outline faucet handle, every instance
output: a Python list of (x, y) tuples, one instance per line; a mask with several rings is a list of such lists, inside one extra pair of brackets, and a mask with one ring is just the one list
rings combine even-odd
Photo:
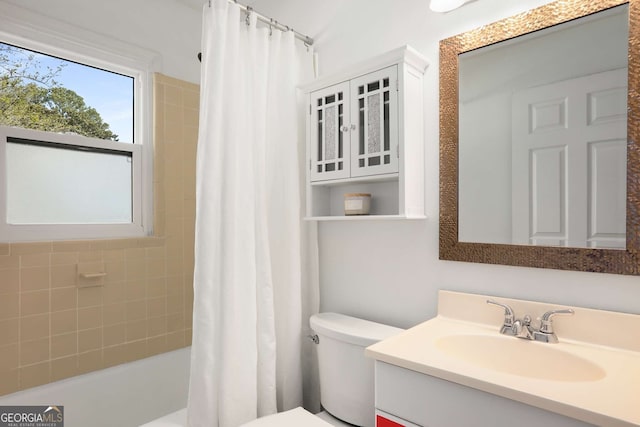
[(504, 308), (504, 320), (503, 325), (500, 332), (504, 334), (512, 334), (511, 329), (514, 324), (514, 313), (512, 309), (508, 305), (500, 303), (496, 301), (490, 299), (485, 302), (488, 304), (492, 304)]
[(511, 307), (505, 304), (497, 302), (497, 301), (489, 299), (486, 303), (495, 305), (503, 308), (504, 309), (505, 319), (505, 324), (508, 321), (509, 324), (513, 323), (514, 317), (514, 313)]
[(541, 333), (552, 334), (554, 333), (552, 325), (552, 318), (557, 315), (562, 314), (573, 315), (575, 310), (569, 309), (558, 309), (556, 310), (552, 310), (548, 311), (541, 316), (540, 321), (541, 319), (540, 330)]

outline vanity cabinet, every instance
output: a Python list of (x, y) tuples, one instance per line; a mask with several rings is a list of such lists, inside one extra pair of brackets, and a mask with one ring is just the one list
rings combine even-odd
[[(307, 124), (307, 219), (316, 220), (366, 218), (424, 218), (423, 75), (428, 62), (410, 47), (403, 47), (358, 65), (338, 74), (320, 79), (303, 88), (308, 105)], [(343, 198), (346, 193), (371, 193), (370, 216), (345, 216)]]
[(594, 425), (485, 392), (387, 363), (375, 361), (375, 398), (376, 414), (381, 416), (381, 421), (376, 427), (449, 427), (454, 426), (465, 427), (470, 426), (512, 427), (516, 424), (520, 427), (589, 427)]
[(421, 427), (408, 421), (376, 409), (376, 427)]

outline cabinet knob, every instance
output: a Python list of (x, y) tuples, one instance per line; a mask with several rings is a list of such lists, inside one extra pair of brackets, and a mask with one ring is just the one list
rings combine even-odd
[(355, 124), (351, 124), (350, 127), (350, 129), (353, 130), (351, 131), (356, 130), (356, 126)]
[(340, 130), (343, 132), (348, 132), (349, 130), (349, 126), (345, 125), (341, 126)]

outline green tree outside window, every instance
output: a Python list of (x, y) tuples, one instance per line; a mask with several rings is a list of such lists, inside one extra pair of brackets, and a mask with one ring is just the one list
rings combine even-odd
[(104, 122), (97, 110), (86, 104), (83, 98), (74, 91), (61, 86), (55, 79), (65, 65), (61, 62), (56, 68), (47, 67), (43, 69), (35, 53), (9, 45), (0, 43), (0, 125), (11, 126), (53, 132), (70, 132), (89, 137), (118, 141), (118, 136), (110, 130), (109, 124)]

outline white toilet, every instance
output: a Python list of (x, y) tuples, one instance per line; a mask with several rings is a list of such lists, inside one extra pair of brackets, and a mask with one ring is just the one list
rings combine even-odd
[(242, 427), (282, 427), (286, 426), (297, 427), (325, 427), (347, 425), (343, 422), (356, 426), (371, 427), (375, 426), (374, 389), (374, 372), (373, 361), (365, 357), (364, 352), (365, 348), (379, 341), (402, 332), (401, 329), (336, 313), (321, 313), (310, 317), (310, 325), (318, 338), (317, 348), (321, 397), (321, 404), (327, 413), (314, 415), (300, 408), (262, 418), (243, 425)]
[[(310, 317), (310, 326), (317, 335), (317, 348), (321, 397), (321, 403), (325, 411), (319, 414), (314, 415), (300, 407), (288, 411), (267, 416), (242, 425), (241, 427), (330, 427), (354, 425), (364, 427), (373, 427), (375, 423), (374, 394), (374, 374), (373, 361), (365, 357), (364, 349), (370, 345), (404, 331), (397, 328), (336, 313), (321, 313)], [(157, 420), (141, 427), (174, 427), (186, 425), (186, 409)]]

